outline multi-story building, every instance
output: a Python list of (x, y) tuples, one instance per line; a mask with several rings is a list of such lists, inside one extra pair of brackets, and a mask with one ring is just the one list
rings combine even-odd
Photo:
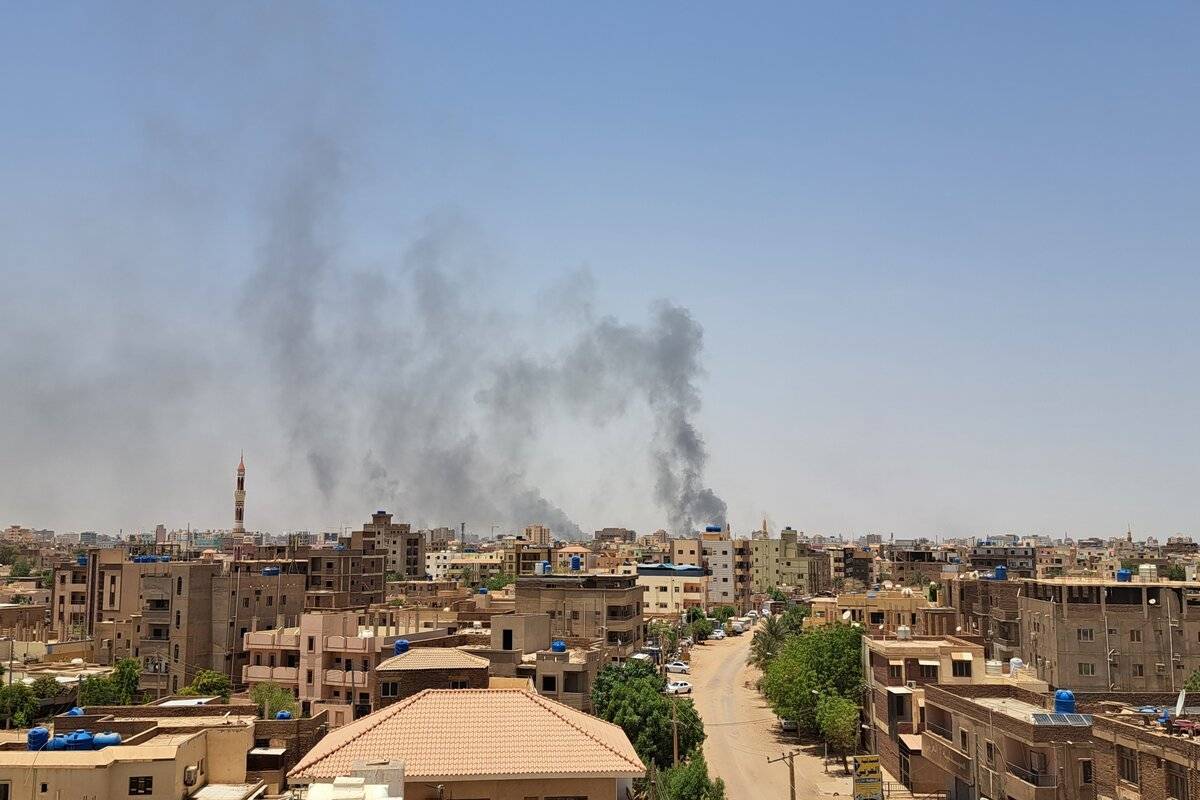
[(643, 601), (645, 589), (634, 575), (578, 575), (519, 576), (515, 585), (515, 611), (519, 614), (548, 614), (551, 622), (551, 635), (560, 638), (572, 637), (603, 641), (607, 657), (621, 661), (637, 652), (644, 639)]
[(930, 763), (923, 755), (922, 734), (929, 722), (924, 710), (926, 703), (926, 689), (931, 686), (942, 686), (953, 692), (967, 685), (1016, 683), (1032, 692), (1045, 691), (1046, 684), (1024, 674), (989, 674), (985, 667), (982, 647), (977, 643), (951, 636), (913, 636), (890, 638), (873, 633), (863, 638), (864, 673), (867, 683), (864, 713), (869, 726), (867, 745), (880, 756), (885, 769), (914, 793), (939, 793), (947, 790), (947, 774), (943, 765)]
[(752, 592), (765, 593), (777, 587), (785, 587), (811, 595), (827, 590), (832, 586), (831, 562), (826, 552), (812, 550), (798, 540), (799, 533), (790, 528), (784, 528), (779, 539), (751, 538), (751, 576)]
[(959, 576), (945, 583), (945, 600), (956, 612), (956, 625), (964, 634), (983, 637), (985, 652), (989, 658), (1005, 661), (1021, 656), (1021, 625), (1018, 598), (1022, 584), (1015, 580), (997, 580), (977, 577)]
[(618, 528), (608, 527), (594, 532), (594, 541), (599, 544), (614, 544), (633, 543), (636, 537), (636, 533), (632, 530), (624, 528)]
[(900, 590), (843, 592), (834, 597), (817, 597), (810, 600), (810, 615), (803, 620), (805, 628), (837, 623), (858, 623), (870, 634), (896, 633), (906, 626), (911, 634), (937, 636), (954, 634), (956, 614), (953, 608), (936, 605), (923, 591), (904, 587)]
[(540, 565), (544, 562), (548, 562), (553, 566), (556, 562), (556, 552), (553, 546), (538, 546), (519, 540), (505, 542), (502, 552), (502, 570), (504, 574), (516, 576), (532, 576), (538, 574)]
[(699, 537), (690, 537), (688, 538), (673, 538), (670, 542), (671, 548), (670, 562), (679, 565), (704, 566), (704, 557), (702, 541)]
[[(1095, 784), (1096, 797), (1101, 800), (1200, 800), (1200, 740), (1195, 739), (1196, 715), (1190, 713), (1166, 726), (1153, 720), (1143, 708), (1125, 706), (1098, 713), (1092, 718), (1093, 755), (1094, 767), (1081, 777)], [(1173, 705), (1169, 699), (1159, 705)]]
[(934, 581), (939, 580), (946, 562), (941, 552), (932, 548), (913, 543), (905, 546), (895, 546), (890, 549), (890, 560), (889, 569), (892, 580), (904, 584), (920, 579)]
[[(294, 547), (290, 545), (263, 545), (246, 548), (241, 553), (262, 559), (302, 560), (307, 562), (308, 583), (305, 594), (305, 610), (343, 610), (364, 608), (384, 602), (386, 591), (384, 586), (386, 553), (376, 533), (390, 525), (391, 516), (385, 512), (377, 512), (363, 528), (340, 539), (337, 545), (330, 547)], [(424, 569), (423, 549), (420, 557), (422, 574)]]
[(489, 660), (452, 647), (412, 647), (406, 642), (401, 642), (396, 654), (380, 662), (376, 667), (378, 696), (374, 704), (376, 710), (428, 689), (487, 689), (489, 684)]
[(644, 613), (649, 616), (678, 619), (690, 609), (708, 610), (708, 576), (701, 566), (668, 564), (641, 564), (637, 566), (637, 583), (645, 589)]
[(412, 531), (409, 523), (392, 523), (390, 514), (380, 511), (372, 517), (372, 522), (364, 525), (364, 531), (369, 527), (373, 529), (377, 542), (381, 543), (385, 556), (384, 569), (386, 574), (398, 580), (411, 580), (425, 578), (425, 539), (419, 531)]
[(1021, 651), (1027, 663), (1049, 684), (1083, 691), (1177, 691), (1200, 664), (1200, 586), (1184, 582), (1164, 581), (1131, 582), (1096, 578), (1055, 578), (1022, 580), (1017, 612), (1020, 618)]
[(525, 541), (535, 546), (542, 547), (549, 547), (553, 542), (553, 536), (550, 528), (546, 526), (538, 524), (532, 524), (525, 527), (523, 533)]
[(751, 540), (747, 538), (734, 538), (732, 542), (734, 557), (733, 571), (734, 575), (736, 601), (734, 604), (738, 610), (739, 614), (744, 614), (752, 608), (752, 571), (753, 559), (751, 547)]
[(946, 781), (940, 788), (950, 800), (978, 800), (982, 798), (1011, 798), (1015, 800), (1096, 800), (1090, 715), (1053, 715), (1049, 698), (1040, 690), (1033, 690), (1014, 682), (997, 684), (926, 686), (924, 694), (925, 727), (921, 738), (922, 758), (945, 773)]
[(1037, 571), (1038, 547), (1020, 546), (1001, 544), (985, 540), (970, 550), (970, 561), (973, 569), (993, 571), (996, 567), (1004, 566), (1011, 577), (1035, 577)]
[(735, 553), (734, 542), (724, 533), (704, 533), (701, 538), (702, 557), (701, 563), (706, 569), (707, 587), (706, 608), (715, 608), (726, 604), (740, 610), (740, 600), (735, 571)]

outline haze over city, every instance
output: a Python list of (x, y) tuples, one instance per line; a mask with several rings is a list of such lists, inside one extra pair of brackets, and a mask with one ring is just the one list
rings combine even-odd
[(746, 533), (763, 520), (816, 532), (960, 536), (1005, 531), (1080, 536), (1193, 532), (1200, 512), (1197, 346), (1198, 111), (1194, 8), (1053, 5), (1025, 15), (1000, 6), (696, 8), (679, 5), (616, 8), (474, 7), (258, 5), (218, 15), (203, 7), (9, 6), (0, 25), (0, 90), (6, 98), (0, 205), (0, 372), (9, 382), (0, 411), (0, 500), (5, 522), (64, 530), (228, 527), (234, 467), (246, 452), (248, 528), (276, 531), (357, 525), (378, 506), (417, 526), (550, 524), (558, 534), (612, 525), (686, 532), (714, 521)]

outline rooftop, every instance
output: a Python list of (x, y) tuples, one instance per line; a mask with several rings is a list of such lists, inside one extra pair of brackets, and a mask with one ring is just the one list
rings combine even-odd
[(508, 779), (519, 777), (641, 777), (645, 769), (624, 732), (617, 726), (527, 690), (511, 689), (428, 690), (408, 698), (328, 733), (288, 775), (301, 782), (327, 780), (349, 773), (356, 762), (382, 759), (404, 761), (406, 778), (429, 780), (447, 778)]
[(384, 660), (377, 666), (375, 670), (402, 671), (437, 670), (442, 669), (471, 669), (486, 668), (491, 664), (487, 659), (473, 655), (456, 648), (428, 647), (418, 647)]

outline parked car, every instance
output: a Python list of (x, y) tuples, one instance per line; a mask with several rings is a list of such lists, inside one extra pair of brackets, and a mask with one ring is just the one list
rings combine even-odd
[(690, 666), (688, 663), (678, 660), (668, 662), (665, 666), (666, 671), (670, 673), (675, 673), (690, 674)]
[(780, 718), (780, 725), (782, 730), (786, 732), (794, 732), (798, 731), (798, 722), (794, 720), (789, 720)]
[(753, 618), (757, 618), (759, 615), (759, 611), (752, 609), (747, 612), (747, 616)]
[(683, 681), (671, 681), (666, 684), (664, 691), (669, 694), (690, 694), (692, 690), (692, 686), (689, 682)]
[(717, 640), (722, 640), (727, 637), (725, 631), (721, 628), (716, 628), (710, 638)]

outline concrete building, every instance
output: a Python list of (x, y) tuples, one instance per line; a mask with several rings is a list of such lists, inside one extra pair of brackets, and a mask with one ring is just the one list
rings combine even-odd
[(633, 543), (636, 538), (636, 533), (630, 529), (622, 528), (605, 528), (594, 532), (594, 541), (598, 544), (614, 544)]
[(786, 587), (804, 594), (813, 595), (832, 588), (832, 576), (830, 559), (826, 553), (812, 549), (798, 539), (799, 533), (787, 527), (782, 531), (779, 539), (761, 538), (751, 538), (751, 584), (753, 593), (766, 593), (777, 587)]
[(288, 775), (295, 784), (329, 783), (347, 774), (355, 764), (371, 761), (403, 762), (405, 800), (434, 800), (438, 798), (487, 798), (495, 800), (523, 800), (527, 798), (570, 798), (574, 800), (611, 800), (628, 796), (634, 779), (642, 777), (646, 770), (620, 727), (525, 690), (511, 689), (426, 690), (328, 734)]
[(554, 547), (550, 545), (538, 546), (519, 540), (507, 541), (501, 553), (502, 565), (502, 572), (507, 575), (520, 576), (531, 576), (538, 573), (540, 565), (544, 562), (548, 562), (553, 566), (556, 562), (556, 552)]
[(729, 605), (741, 611), (742, 602), (735, 572), (735, 551), (733, 541), (724, 534), (718, 533), (704, 533), (700, 542), (702, 553), (701, 562), (707, 572), (707, 587), (706, 608), (714, 608), (724, 605)]
[(971, 548), (970, 553), (970, 560), (972, 568), (979, 571), (992, 571), (999, 566), (1005, 566), (1010, 577), (1035, 577), (1037, 572), (1038, 556), (1038, 548), (1030, 546), (1014, 546), (985, 541)]
[(1154, 721), (1152, 716), (1135, 707), (1123, 706), (1093, 716), (1092, 730), (1094, 767), (1081, 773), (1080, 779), (1094, 784), (1097, 800), (1198, 800), (1200, 796), (1200, 740), (1195, 739), (1196, 715), (1189, 712), (1166, 727)]
[(523, 533), (524, 539), (529, 543), (535, 546), (542, 547), (547, 547), (553, 544), (553, 538), (551, 529), (546, 526), (538, 524), (532, 524), (525, 527)]
[(515, 586), (515, 612), (519, 614), (546, 614), (550, 617), (551, 635), (556, 638), (574, 638), (602, 641), (609, 659), (624, 660), (638, 651), (644, 641), (643, 598), (646, 589), (639, 584), (636, 576), (614, 575), (552, 575), (554, 576), (518, 577)]
[(1018, 600), (1022, 657), (1050, 685), (1081, 691), (1177, 691), (1200, 665), (1200, 584), (1168, 581), (1127, 582), (1088, 578), (1023, 579)]
[(693, 537), (689, 538), (673, 538), (670, 542), (670, 562), (676, 565), (704, 566), (703, 546), (700, 537)]
[(678, 619), (690, 609), (708, 610), (708, 576), (703, 568), (696, 566), (672, 564), (641, 564), (636, 567), (638, 585), (645, 589), (644, 612), (647, 616), (663, 618)]
[(372, 516), (372, 522), (364, 525), (364, 530), (370, 527), (381, 545), (385, 555), (384, 570), (387, 575), (400, 580), (416, 580), (426, 577), (425, 540), (421, 533), (412, 531), (409, 523), (393, 523), (391, 515), (381, 511)]
[(930, 600), (923, 591), (906, 587), (902, 589), (858, 592), (843, 592), (834, 597), (815, 597), (810, 600), (810, 615), (804, 619), (804, 626), (808, 628), (837, 623), (859, 623), (871, 635), (886, 633), (896, 634), (903, 625), (914, 635), (941, 636), (955, 634), (956, 611), (952, 608), (940, 606)]
[(956, 613), (956, 627), (961, 627), (963, 634), (983, 637), (986, 653), (989, 658), (1005, 661), (1021, 656), (1021, 626), (1018, 599), (1022, 584), (1015, 580), (997, 580), (965, 576), (959, 576), (945, 583), (945, 597)]
[(378, 697), (374, 705), (377, 710), (428, 689), (487, 689), (489, 684), (489, 661), (459, 649), (446, 647), (408, 647), (408, 649), (380, 662), (376, 668)]

